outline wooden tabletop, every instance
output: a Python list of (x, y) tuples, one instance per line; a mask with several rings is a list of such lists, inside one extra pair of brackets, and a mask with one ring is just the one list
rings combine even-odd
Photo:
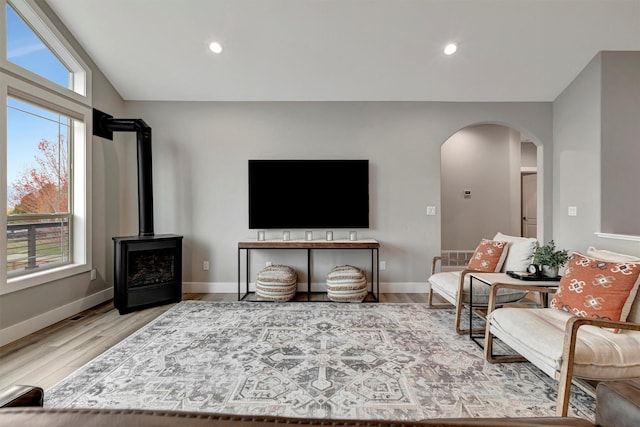
[(265, 240), (263, 241), (253, 240), (242, 241), (238, 242), (238, 249), (256, 249), (260, 248), (267, 249), (276, 249), (280, 248), (297, 249), (376, 249), (380, 247), (380, 243), (373, 239), (365, 239), (353, 241), (346, 239), (342, 240), (333, 240), (329, 241), (325, 240), (291, 240), (287, 241), (281, 240)]
[(544, 287), (556, 287), (559, 285), (559, 281), (545, 280), (521, 280), (510, 276), (505, 273), (497, 272), (475, 272), (468, 274), (488, 285), (491, 285), (497, 283), (507, 284), (524, 285)]

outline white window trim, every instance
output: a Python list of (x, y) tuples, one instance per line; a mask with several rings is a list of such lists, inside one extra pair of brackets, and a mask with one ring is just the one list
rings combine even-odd
[[(38, 100), (41, 105), (60, 109), (79, 121), (74, 121), (75, 125), (74, 134), (72, 175), (73, 183), (73, 213), (72, 217), (73, 237), (72, 261), (66, 265), (7, 279), (6, 258), (7, 241), (6, 232), (0, 233), (0, 259), (4, 260), (5, 267), (0, 269), (0, 295), (6, 294), (90, 271), (92, 263), (91, 186), (91, 164), (92, 152), (91, 148), (92, 110), (73, 101), (9, 75), (3, 75), (0, 85), (0, 92), (4, 98), (0, 108), (0, 128), (7, 129), (7, 97), (13, 95), (29, 100)], [(0, 161), (2, 165), (2, 173), (0, 173), (0, 197), (4, 200), (6, 213), (7, 187), (6, 171), (7, 157), (7, 134), (3, 131), (0, 135)], [(6, 215), (1, 215), (0, 226), (6, 231), (7, 219)]]
[[(91, 68), (86, 64), (71, 45), (55, 26), (36, 4), (34, 0), (10, 0), (10, 4), (44, 40), (48, 46), (73, 73), (73, 89), (64, 88), (41, 76), (19, 66), (7, 60), (7, 47), (6, 31), (0, 31), (0, 69), (5, 72), (17, 78), (21, 78), (35, 83), (51, 91), (85, 105), (92, 106)], [(6, 8), (7, 0), (0, 0), (0, 22), (6, 23)]]

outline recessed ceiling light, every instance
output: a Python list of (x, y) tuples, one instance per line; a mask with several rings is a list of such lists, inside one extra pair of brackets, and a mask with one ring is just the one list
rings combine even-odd
[(221, 53), (223, 49), (222, 45), (218, 42), (215, 41), (210, 43), (209, 48), (212, 52), (217, 54)]
[(457, 44), (455, 43), (450, 43), (446, 45), (444, 49), (444, 53), (447, 55), (451, 55), (455, 53), (457, 50)]

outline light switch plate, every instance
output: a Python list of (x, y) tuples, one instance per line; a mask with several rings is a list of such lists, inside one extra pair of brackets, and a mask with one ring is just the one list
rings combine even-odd
[(434, 206), (427, 206), (427, 215), (430, 216), (435, 216), (436, 214), (436, 207)]
[(577, 216), (577, 207), (573, 206), (569, 206), (568, 209), (568, 216)]

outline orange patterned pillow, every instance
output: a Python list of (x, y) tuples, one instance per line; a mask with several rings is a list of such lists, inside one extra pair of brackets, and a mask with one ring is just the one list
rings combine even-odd
[(496, 272), (500, 271), (507, 254), (508, 242), (500, 241), (495, 241), (486, 239), (482, 239), (475, 251), (467, 267), (469, 269), (487, 272)]
[(585, 256), (577, 252), (574, 252), (560, 281), (558, 290), (551, 302), (551, 307), (569, 312), (577, 316), (617, 321), (625, 321), (635, 298), (640, 281), (640, 262), (636, 261), (611, 262)]

